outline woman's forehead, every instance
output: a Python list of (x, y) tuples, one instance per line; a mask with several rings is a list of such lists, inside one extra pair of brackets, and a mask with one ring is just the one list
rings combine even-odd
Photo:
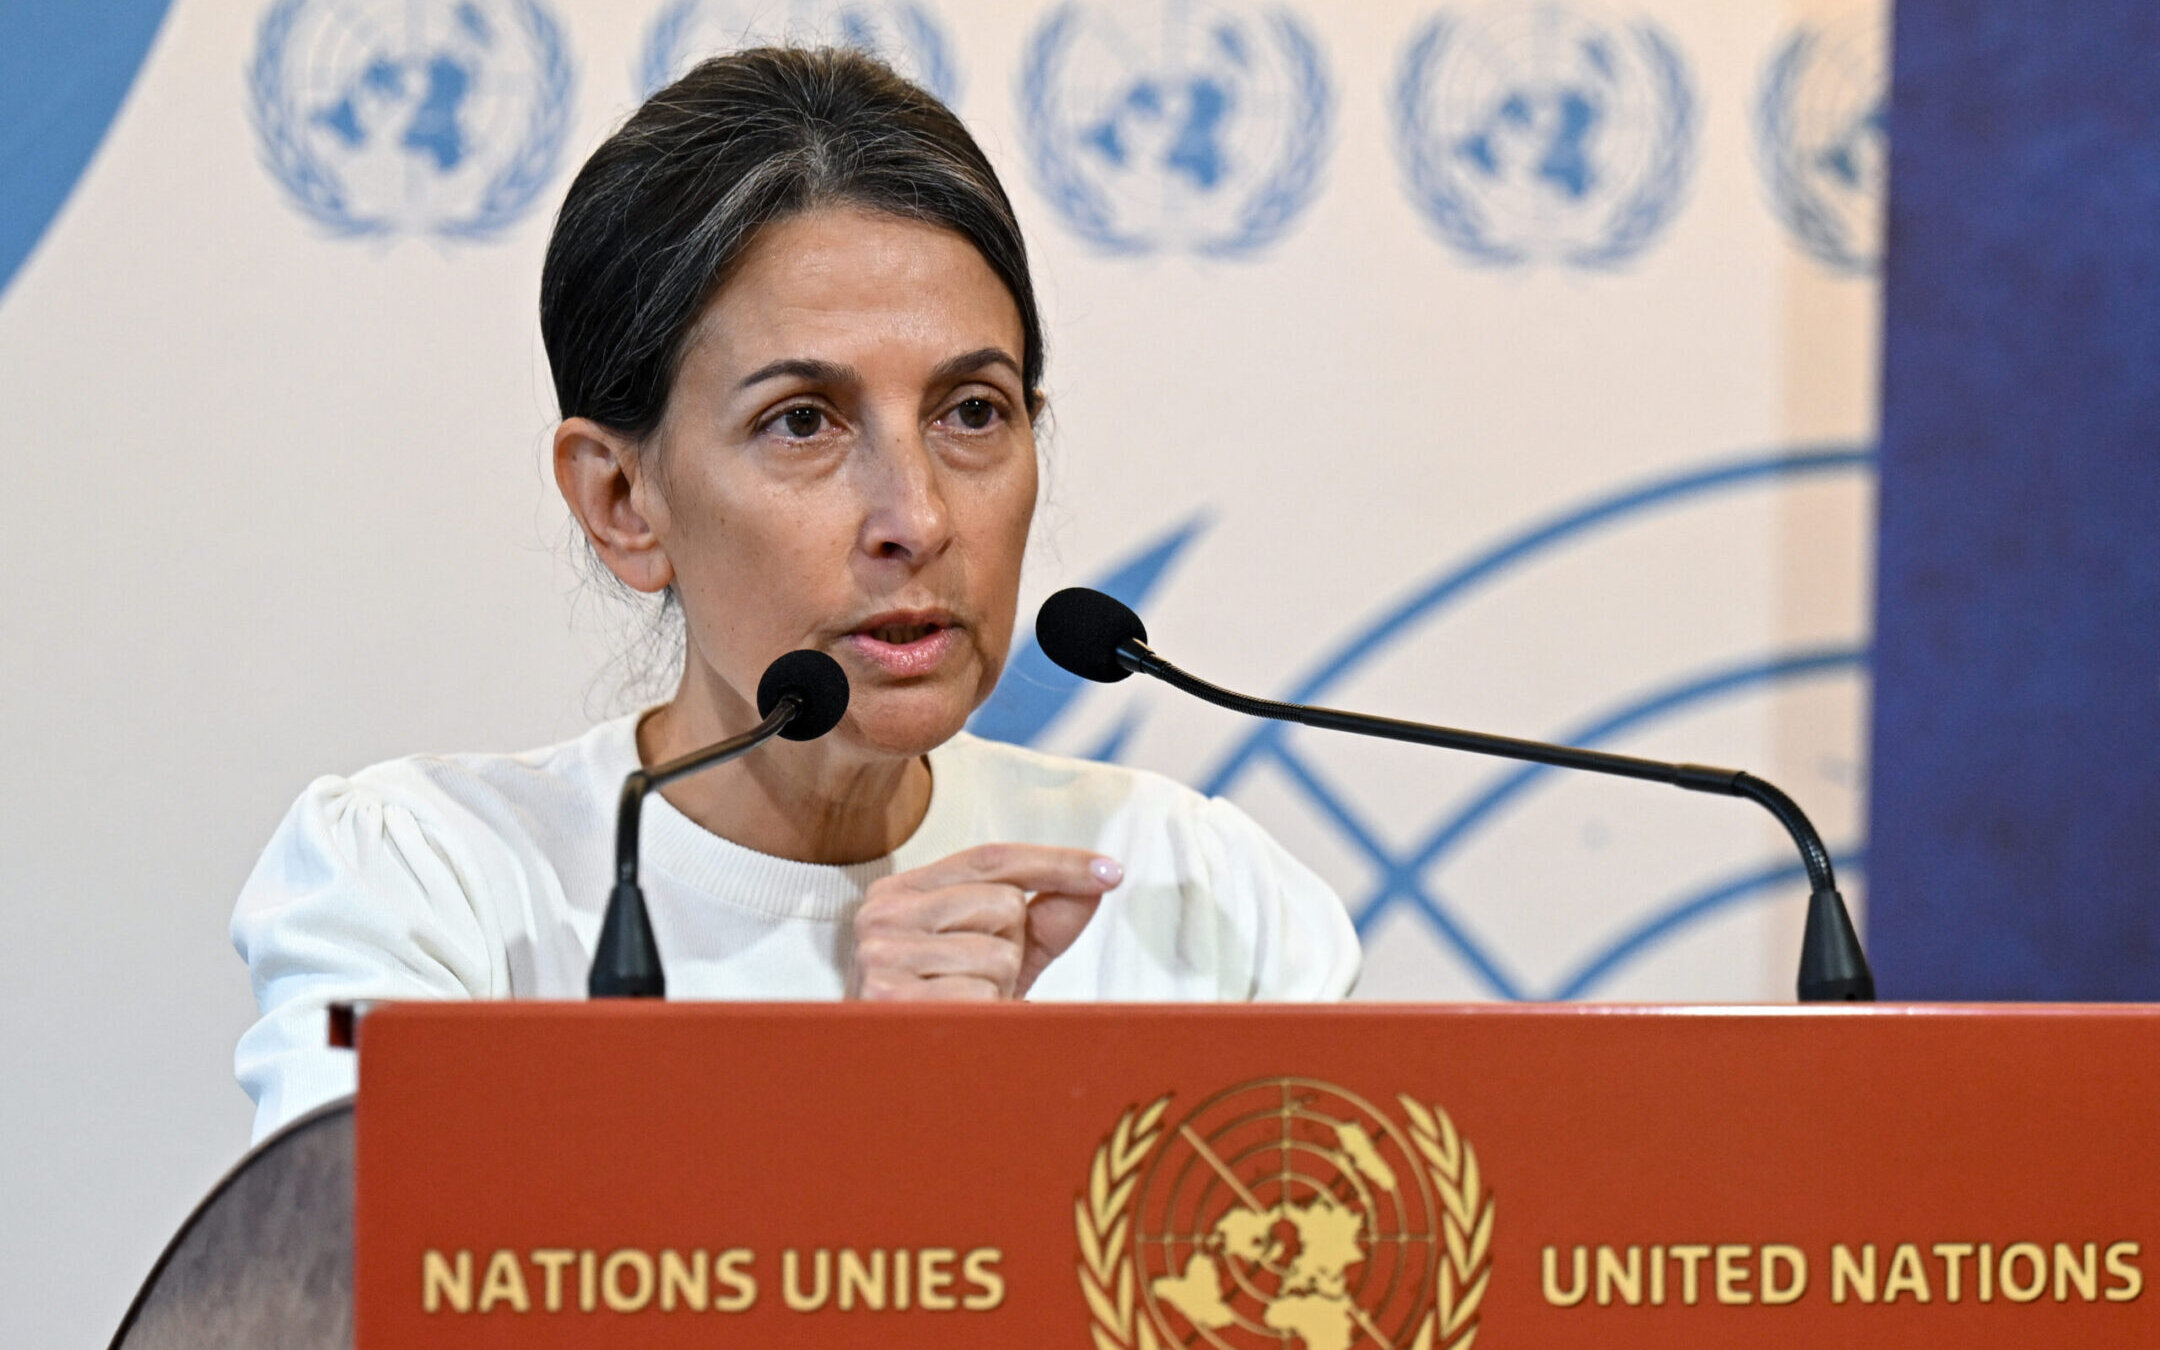
[(775, 360), (804, 359), (855, 365), (871, 357), (943, 363), (959, 353), (999, 347), (1019, 362), (1023, 335), (1019, 309), (999, 277), (965, 236), (940, 226), (852, 207), (834, 207), (793, 216), (761, 230), (701, 316), (688, 359), (726, 370), (759, 368)]

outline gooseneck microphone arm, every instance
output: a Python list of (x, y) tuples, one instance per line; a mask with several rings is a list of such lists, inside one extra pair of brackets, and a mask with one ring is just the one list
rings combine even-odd
[(615, 855), (616, 886), (637, 885), (642, 802), (647, 794), (675, 780), (739, 757), (781, 732), (801, 710), (802, 699), (794, 694), (782, 696), (772, 713), (753, 729), (652, 768), (635, 770), (626, 777), (620, 797)]
[(1115, 647), (1115, 661), (1129, 672), (1148, 675), (1207, 702), (1240, 713), (1313, 727), (1672, 785), (1692, 791), (1746, 798), (1768, 809), (1790, 835), (1805, 865), (1811, 891), (1798, 983), (1800, 1001), (1873, 1001), (1873, 979), (1836, 882), (1829, 852), (1799, 804), (1773, 784), (1739, 770), (1660, 761), (1246, 696), (1198, 678), (1160, 657), (1138, 638), (1126, 638)]
[(615, 880), (603, 921), (599, 944), (587, 978), (589, 997), (665, 997), (665, 977), (638, 876), (642, 804), (647, 795), (664, 784), (739, 757), (780, 733), (801, 712), (801, 698), (787, 695), (756, 728), (655, 767), (627, 774), (620, 794), (615, 849)]
[(1830, 856), (1802, 809), (1778, 787), (1741, 771), (1699, 765), (1672, 763), (1318, 707), (1285, 703), (1242, 695), (1193, 676), (1165, 660), (1137, 639), (1127, 639), (1116, 650), (1117, 661), (1130, 671), (1151, 676), (1210, 703), (1241, 713), (1314, 727), (1667, 784), (1694, 791), (1751, 798), (1773, 813), (1792, 837), (1804, 860), (1811, 887), (1816, 890), (1836, 889)]
[(1811, 889), (1797, 984), (1801, 1001), (1872, 1001), (1873, 977), (1835, 879), (1829, 851), (1799, 805), (1773, 784), (1738, 770), (1665, 762), (1330, 709), (1255, 698), (1228, 690), (1185, 672), (1152, 651), (1140, 618), (1115, 598), (1083, 588), (1069, 588), (1048, 598), (1037, 617), (1036, 637), (1045, 654), (1070, 673), (1105, 684), (1143, 673), (1210, 703), (1235, 712), (1313, 727), (1672, 785), (1693, 791), (1746, 798), (1766, 808), (1788, 832), (1801, 854)]
[(665, 976), (638, 876), (642, 805), (647, 795), (665, 784), (736, 759), (777, 736), (800, 741), (822, 736), (842, 719), (848, 702), (848, 684), (837, 662), (820, 652), (803, 650), (779, 658), (766, 670), (757, 695), (762, 721), (753, 729), (648, 769), (638, 768), (626, 776), (619, 800), (615, 850), (615, 877), (588, 977), (589, 997), (665, 997)]

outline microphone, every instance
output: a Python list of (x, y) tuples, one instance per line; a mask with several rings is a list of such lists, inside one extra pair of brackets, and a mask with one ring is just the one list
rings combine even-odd
[(757, 690), (757, 707), (763, 720), (754, 729), (649, 769), (641, 768), (626, 776), (620, 798), (616, 839), (615, 883), (602, 924), (599, 942), (587, 979), (590, 998), (635, 997), (665, 997), (664, 973), (637, 875), (642, 802), (648, 793), (672, 781), (742, 756), (775, 736), (794, 741), (809, 741), (828, 733), (842, 720), (849, 702), (849, 684), (838, 662), (822, 652), (805, 649), (784, 654), (767, 668)]
[(1314, 727), (1667, 784), (1689, 790), (1751, 799), (1775, 816), (1797, 845), (1810, 880), (1811, 894), (1798, 973), (1798, 996), (1802, 1002), (1873, 1001), (1874, 981), (1846, 905), (1837, 889), (1830, 855), (1800, 806), (1775, 785), (1741, 771), (1652, 760), (1329, 709), (1257, 699), (1215, 686), (1171, 665), (1148, 647), (1146, 629), (1134, 611), (1110, 596), (1085, 588), (1068, 588), (1048, 597), (1037, 615), (1036, 640), (1050, 660), (1076, 676), (1107, 684), (1140, 672), (1231, 711)]

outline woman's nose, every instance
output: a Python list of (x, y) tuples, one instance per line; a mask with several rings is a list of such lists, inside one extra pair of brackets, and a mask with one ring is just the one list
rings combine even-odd
[(921, 565), (942, 551), (951, 540), (951, 519), (937, 466), (920, 430), (911, 426), (894, 434), (880, 437), (864, 477), (866, 499), (861, 548), (872, 557)]

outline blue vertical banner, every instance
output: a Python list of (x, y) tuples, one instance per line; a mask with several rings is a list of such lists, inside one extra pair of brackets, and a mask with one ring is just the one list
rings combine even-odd
[(1871, 829), (1871, 938), (1885, 996), (1926, 998), (2145, 999), (2160, 997), (2160, 79), (2160, 10), (2134, 0), (2079, 5), (2074, 19), (2049, 0), (1899, 0), (1896, 17)]

